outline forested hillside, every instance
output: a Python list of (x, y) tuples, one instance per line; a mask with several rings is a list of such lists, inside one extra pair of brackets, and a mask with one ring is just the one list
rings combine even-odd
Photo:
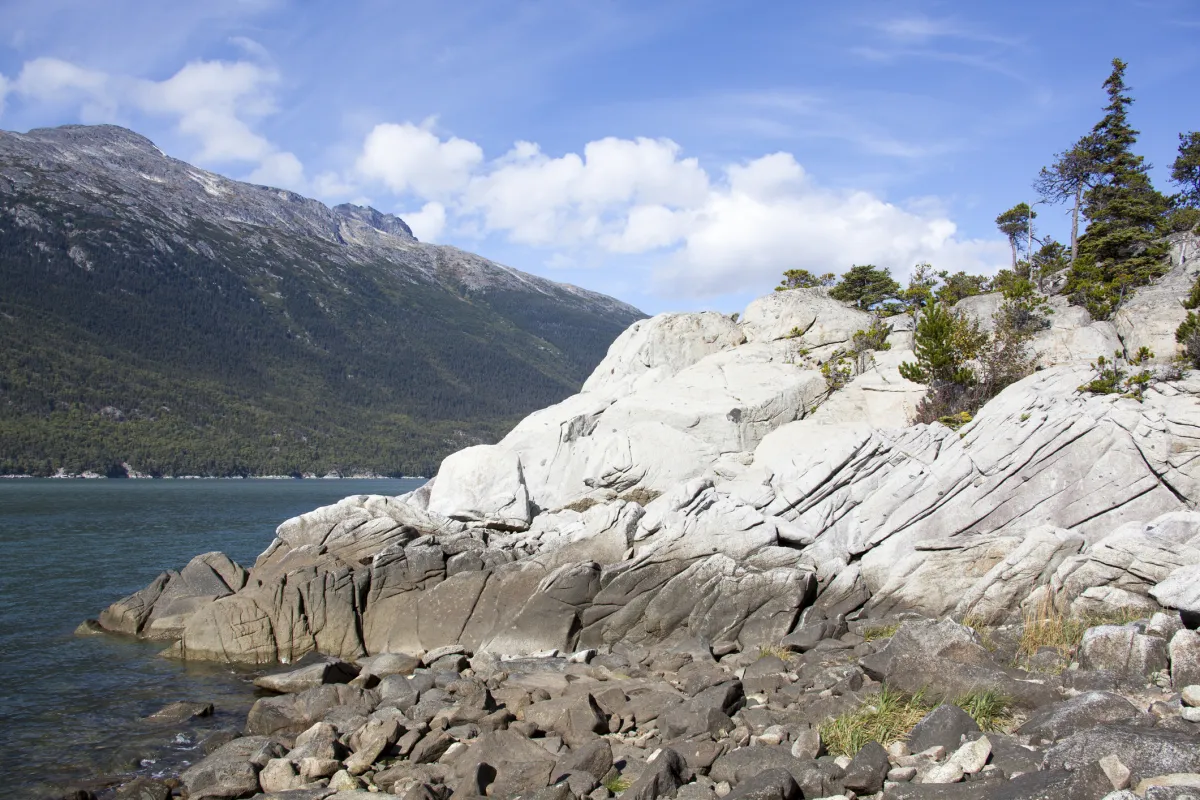
[(620, 331), (641, 314), (607, 297), (519, 273), (457, 250), (418, 243), (399, 219), (349, 205), (332, 209), (289, 192), (233, 182), (168, 158), (143, 138), (117, 127), (74, 127), (0, 137), (0, 473), (122, 472), (121, 463), (151, 474), (281, 474), (325, 471), (430, 474), (444, 455), (467, 444), (495, 439), (522, 415), (573, 393)]

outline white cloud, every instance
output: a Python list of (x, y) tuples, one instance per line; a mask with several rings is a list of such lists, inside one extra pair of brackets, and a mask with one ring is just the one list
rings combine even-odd
[(421, 242), (436, 242), (440, 237), (445, 227), (447, 215), (445, 206), (438, 202), (432, 201), (425, 204), (420, 211), (408, 213), (402, 213), (398, 215), (408, 224), (413, 233)]
[(2, 117), (5, 109), (6, 99), (8, 94), (11, 89), (11, 85), (8, 79), (2, 74), (0, 74), (0, 117)]
[(906, 210), (866, 192), (828, 190), (804, 178), (802, 169), (789, 154), (775, 154), (727, 169), (728, 183), (712, 192), (703, 207), (697, 210), (679, 248), (657, 269), (655, 278), (661, 285), (696, 296), (718, 295), (748, 285), (767, 285), (786, 268), (805, 268), (815, 272), (842, 272), (851, 265), (867, 263), (890, 268), (898, 278), (904, 278), (915, 263), (927, 260), (944, 269), (990, 272), (1004, 263), (1004, 249), (1000, 242), (959, 240), (955, 223), (943, 216)]
[(263, 158), (261, 164), (248, 176), (247, 181), (275, 187), (289, 188), (298, 191), (304, 191), (305, 183), (303, 166), (298, 158), (290, 152), (275, 152), (267, 155)]
[(901, 206), (867, 192), (837, 190), (819, 185), (790, 153), (782, 152), (727, 166), (713, 177), (671, 140), (608, 138), (588, 143), (580, 152), (551, 157), (533, 142), (518, 142), (505, 154), (485, 163), (479, 146), (457, 138), (441, 139), (426, 128), (408, 124), (376, 126), (364, 143), (355, 171), (385, 184), (401, 201), (428, 201), (416, 214), (401, 214), (422, 240), (438, 239), (446, 228), (465, 237), (499, 235), (511, 242), (550, 250), (546, 264), (581, 264), (640, 254), (658, 286), (674, 294), (710, 297), (772, 283), (785, 268), (840, 272), (859, 262), (887, 267), (903, 281), (915, 263), (928, 260), (940, 269), (991, 272), (1006, 262), (1006, 250), (1001, 242), (963, 240), (936, 198), (916, 198)]
[(202, 163), (215, 164), (246, 162), (256, 165), (250, 177), (256, 181), (296, 188), (304, 187), (303, 167), (296, 155), (282, 151), (254, 129), (254, 123), (276, 110), (273, 92), (279, 77), (272, 68), (247, 61), (196, 61), (188, 63), (168, 79), (156, 81), (112, 75), (55, 58), (39, 58), (26, 62), (9, 90), (26, 102), (77, 105), (82, 122), (120, 122), (122, 114), (134, 113), (173, 117), (178, 132), (198, 142), (199, 151), (190, 157)]
[(423, 197), (439, 197), (460, 190), (466, 185), (471, 173), (483, 159), (482, 149), (473, 142), (453, 137), (444, 142), (426, 128), (407, 123), (399, 124), (386, 123), (376, 125), (367, 136), (355, 168), (358, 175), (366, 179), (381, 182), (397, 194), (411, 192)]

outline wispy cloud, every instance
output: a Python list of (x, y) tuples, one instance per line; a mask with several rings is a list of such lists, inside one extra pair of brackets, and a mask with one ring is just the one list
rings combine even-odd
[(897, 41), (922, 43), (942, 39), (953, 39), (989, 43), (1011, 47), (1019, 45), (1023, 40), (976, 29), (950, 18), (934, 18), (922, 16), (909, 16), (867, 23), (889, 38)]

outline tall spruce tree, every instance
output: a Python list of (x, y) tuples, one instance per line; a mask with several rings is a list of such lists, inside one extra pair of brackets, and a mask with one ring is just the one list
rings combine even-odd
[(1169, 202), (1151, 184), (1143, 158), (1132, 151), (1139, 132), (1129, 124), (1128, 109), (1132, 102), (1124, 77), (1127, 64), (1119, 59), (1113, 59), (1112, 72), (1104, 84), (1109, 100), (1103, 119), (1093, 128), (1097, 182), (1085, 191), (1083, 213), (1088, 222), (1087, 230), (1079, 241), (1079, 254), (1073, 265), (1066, 289), (1075, 304), (1085, 305), (1095, 318), (1105, 319), (1110, 316), (1131, 289), (1146, 284), (1165, 271), (1165, 247), (1156, 240)]

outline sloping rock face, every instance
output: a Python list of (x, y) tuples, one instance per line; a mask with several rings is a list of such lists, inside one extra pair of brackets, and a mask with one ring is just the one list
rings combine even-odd
[(1045, 351), (1063, 359), (1007, 389), (961, 430), (908, 423), (923, 388), (900, 378), (897, 364), (911, 358), (911, 319), (892, 319), (891, 350), (880, 352), (845, 388), (830, 394), (818, 366), (873, 318), (834, 301), (822, 290), (792, 290), (754, 301), (738, 322), (716, 313), (669, 314), (636, 323), (620, 337), (579, 394), (527, 418), (497, 445), (472, 447), (448, 458), (431, 484), (400, 498), (357, 496), (284, 522), (273, 543), (248, 572), (212, 553), (106, 609), (100, 624), (125, 633), (174, 639), (171, 652), (182, 657), (261, 663), (292, 661), (313, 650), (354, 660), (375, 653), (418, 653), (451, 644), (502, 655), (701, 641), (719, 653), (778, 643), (799, 625), (836, 628), (846, 621), (908, 612), (1000, 622), (1046, 604), (1079, 615), (1129, 608), (1150, 612), (1167, 605), (1191, 613), (1199, 602), (1187, 579), (1200, 567), (1200, 515), (1191, 510), (1200, 493), (1200, 374), (1151, 386), (1143, 400), (1079, 393), (1091, 373), (1086, 362), (1120, 344), (1116, 328), (1063, 308), (1046, 336)]

